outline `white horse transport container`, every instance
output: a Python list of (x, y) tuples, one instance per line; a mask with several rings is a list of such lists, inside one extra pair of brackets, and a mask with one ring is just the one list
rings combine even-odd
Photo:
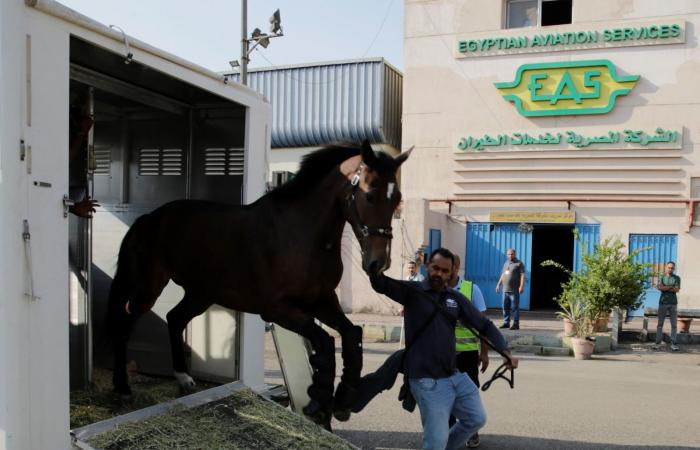
[[(103, 309), (120, 242), (129, 225), (140, 215), (170, 200), (181, 198), (210, 199), (234, 204), (251, 202), (264, 193), (271, 118), (270, 104), (255, 91), (234, 83), (226, 84), (222, 76), (164, 52), (81, 15), (51, 0), (2, 0), (0, 8), (0, 260), (0, 449), (70, 448), (69, 425), (69, 387), (88, 383), (93, 361), (98, 365), (99, 348), (93, 345), (101, 330)], [(191, 349), (190, 364), (192, 373), (220, 380), (238, 379), (255, 389), (263, 386), (263, 322), (257, 317), (214, 308), (187, 327), (186, 338)], [(157, 373), (169, 372), (169, 349), (163, 316), (182, 296), (176, 285), (169, 285), (154, 310), (135, 333), (130, 353), (140, 369)], [(101, 204), (91, 221), (65, 213), (64, 198), (78, 200), (90, 192)], [(95, 118), (84, 144), (85, 158), (70, 156), (79, 110)], [(84, 178), (84, 192), (74, 193), (74, 178)]]

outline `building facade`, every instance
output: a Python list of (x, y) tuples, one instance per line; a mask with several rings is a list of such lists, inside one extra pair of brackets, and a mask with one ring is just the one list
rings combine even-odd
[[(699, 141), (700, 91), (695, 74), (700, 68), (700, 58), (695, 31), (700, 21), (700, 3), (677, 0), (654, 2), (638, 0), (442, 0), (438, 1), (406, 0), (403, 145), (417, 147), (403, 168), (404, 211), (409, 237), (431, 249), (440, 244), (456, 251), (466, 262), (465, 275), (481, 285), (490, 308), (500, 307), (500, 297), (494, 290), (508, 247), (513, 247), (527, 267), (527, 289), (520, 302), (523, 309), (555, 309), (553, 299), (560, 291), (561, 275), (539, 263), (551, 258), (577, 271), (583, 253), (607, 237), (619, 237), (630, 249), (645, 248), (637, 259), (652, 263), (655, 271), (661, 271), (665, 261), (674, 260), (683, 283), (679, 296), (680, 307), (699, 307), (700, 271), (692, 264), (692, 255), (700, 251), (697, 204), (700, 193)], [(645, 299), (646, 306), (656, 305), (659, 293), (650, 286)]]

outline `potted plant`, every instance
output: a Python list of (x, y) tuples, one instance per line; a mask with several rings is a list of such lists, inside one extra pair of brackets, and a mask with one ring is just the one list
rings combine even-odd
[(573, 335), (571, 341), (575, 359), (583, 360), (584, 359), (591, 359), (595, 344), (595, 338), (589, 336), (591, 328), (591, 324), (589, 314), (590, 313), (585, 302), (579, 299), (572, 299), (562, 306), (562, 311), (557, 312), (558, 316), (571, 324), (573, 331)]
[(599, 327), (607, 328), (607, 319), (614, 307), (623, 310), (639, 308), (643, 302), (645, 284), (649, 278), (649, 268), (652, 264), (635, 262), (636, 256), (647, 248), (635, 250), (629, 254), (622, 252), (625, 246), (618, 237), (608, 237), (602, 243), (595, 245), (593, 253), (587, 252), (584, 244), (583, 248), (581, 270), (577, 272), (570, 271), (560, 263), (550, 260), (542, 262), (542, 266), (554, 266), (568, 273), (570, 277), (566, 283), (562, 284), (563, 290), (562, 294), (557, 300), (562, 307), (569, 304), (573, 297), (584, 302), (591, 326), (597, 323)]
[(694, 318), (679, 318), (678, 317), (677, 322), (678, 333), (689, 333), (690, 326), (693, 319)]

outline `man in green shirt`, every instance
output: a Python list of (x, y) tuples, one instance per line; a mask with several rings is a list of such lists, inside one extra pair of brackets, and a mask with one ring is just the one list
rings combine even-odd
[(680, 290), (681, 282), (680, 277), (674, 274), (675, 268), (675, 263), (669, 260), (665, 267), (665, 274), (659, 280), (657, 287), (661, 292), (658, 309), (658, 321), (654, 349), (658, 349), (662, 340), (664, 323), (667, 312), (670, 316), (671, 326), (671, 351), (679, 351), (676, 340), (677, 336), (677, 298), (676, 293)]

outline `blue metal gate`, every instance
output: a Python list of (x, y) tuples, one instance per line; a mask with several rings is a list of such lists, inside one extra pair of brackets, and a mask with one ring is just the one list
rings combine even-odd
[(644, 301), (643, 307), (633, 313), (635, 315), (642, 315), (644, 307), (654, 307), (658, 306), (660, 291), (655, 287), (658, 274), (663, 274), (665, 263), (669, 261), (677, 262), (677, 235), (630, 234), (629, 239), (629, 251), (632, 252), (637, 249), (649, 248), (639, 253), (634, 259), (637, 262), (652, 264), (651, 270), (651, 274), (647, 281), (646, 285)]
[(427, 267), (428, 259), (433, 251), (441, 247), (441, 230), (437, 229), (429, 229), (429, 245), (427, 251), (426, 259), (423, 265), (421, 265), (420, 270), (423, 276), (427, 278)]
[(573, 272), (579, 272), (582, 268), (582, 261), (583, 249), (585, 248), (587, 254), (593, 253), (595, 249), (595, 245), (599, 244), (600, 240), (600, 224), (575, 224), (575, 230), (577, 234), (577, 239), (574, 240)]
[(466, 260), (465, 277), (478, 284), (482, 291), (488, 308), (501, 308), (502, 294), (495, 292), (495, 287), (501, 274), (501, 270), (506, 259), (506, 252), (508, 248), (515, 248), (517, 257), (526, 265), (526, 285), (525, 290), (521, 296), (520, 307), (524, 310), (530, 310), (530, 285), (532, 246), (532, 232), (527, 230), (521, 231), (517, 224), (469, 223), (467, 227)]

